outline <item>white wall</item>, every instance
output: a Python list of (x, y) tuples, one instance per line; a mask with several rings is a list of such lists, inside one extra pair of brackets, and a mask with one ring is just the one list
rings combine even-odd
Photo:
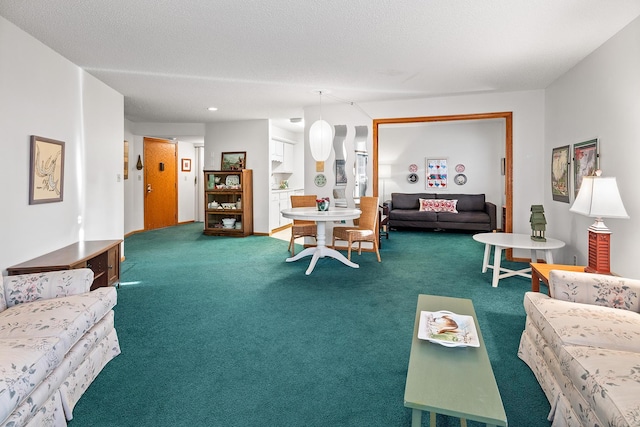
[(270, 154), (269, 150), (270, 134), (270, 125), (269, 120), (249, 120), (245, 121), (214, 122), (206, 124), (204, 158), (204, 165), (206, 170), (219, 170), (221, 166), (221, 152), (229, 152), (246, 151), (246, 168), (253, 170), (254, 233), (269, 233), (270, 168), (269, 164)]
[[(504, 178), (501, 174), (500, 161), (505, 152), (505, 120), (474, 120), (468, 121), (438, 122), (384, 125), (380, 127), (378, 134), (378, 165), (389, 165), (392, 177), (384, 179), (385, 200), (390, 199), (392, 192), (415, 193), (444, 193), (485, 194), (486, 200), (495, 204), (499, 210), (504, 200)], [(448, 186), (444, 189), (426, 188), (426, 171), (425, 158), (446, 158), (448, 162)], [(455, 167), (458, 163), (465, 166), (464, 174), (467, 178), (467, 183), (463, 185), (455, 185), (454, 178), (456, 174)], [(412, 183), (407, 179), (410, 172), (408, 167), (415, 163), (418, 167), (417, 174), (419, 178), (418, 183)], [(382, 181), (378, 192), (382, 196)]]
[[(1, 196), (2, 210), (0, 257), (0, 268), (3, 272), (8, 267), (70, 244), (81, 239), (117, 239), (123, 237), (123, 203), (122, 180), (117, 182), (117, 174), (123, 174), (123, 156), (124, 124), (123, 97), (0, 16), (0, 128), (3, 132), (3, 139), (0, 145), (0, 175), (3, 183)], [(29, 205), (29, 142), (30, 134), (65, 141), (64, 189), (63, 202)]]
[[(514, 160), (513, 193), (513, 231), (517, 233), (530, 233), (529, 214), (531, 204), (540, 204), (544, 197), (544, 165), (547, 160), (544, 154), (544, 90), (495, 93), (419, 99), (406, 101), (393, 101), (362, 104), (357, 108), (351, 105), (322, 103), (322, 118), (332, 125), (343, 124), (349, 125), (346, 141), (348, 157), (346, 162), (348, 170), (354, 159), (353, 147), (354, 125), (369, 125), (368, 147), (370, 153), (372, 148), (372, 119), (378, 118), (416, 117), (501, 112), (513, 111), (513, 156)], [(316, 174), (314, 161), (308, 148), (308, 128), (319, 116), (318, 106), (305, 108), (305, 189), (310, 192), (317, 192), (319, 196), (331, 196), (332, 184), (320, 189), (314, 186), (313, 179)], [(334, 153), (332, 152), (324, 172), (330, 183), (335, 182), (332, 168)], [(515, 256), (529, 256), (525, 251), (521, 254), (516, 251)], [(348, 195), (352, 189), (352, 183), (346, 187)]]
[(638, 172), (636, 163), (640, 155), (640, 19), (636, 19), (624, 29), (575, 67), (549, 86), (546, 92), (546, 128), (544, 156), (544, 192), (548, 234), (569, 243), (558, 262), (572, 263), (574, 253), (578, 256), (578, 264), (587, 264), (588, 234), (587, 229), (594, 219), (574, 214), (569, 212), (570, 204), (553, 201), (550, 186), (552, 149), (559, 146), (570, 145), (594, 138), (600, 138), (600, 164), (604, 176), (616, 176), (621, 195), (630, 219), (610, 219), (604, 221), (612, 231), (611, 244), (611, 270), (626, 277), (640, 278), (640, 265), (635, 258), (639, 251), (640, 233), (640, 199), (638, 191)]
[[(178, 141), (178, 166), (177, 171), (178, 179), (178, 223), (195, 221), (196, 217), (196, 194), (197, 188), (196, 176), (200, 177), (195, 167), (196, 155), (196, 149), (193, 143), (181, 141)], [(182, 171), (182, 159), (191, 159), (191, 171)]]

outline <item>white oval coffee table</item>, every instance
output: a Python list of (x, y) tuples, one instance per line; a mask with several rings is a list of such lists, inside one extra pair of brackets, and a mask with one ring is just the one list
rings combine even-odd
[[(531, 252), (531, 262), (537, 262), (537, 250), (544, 251), (545, 255), (545, 261), (549, 264), (553, 264), (553, 257), (552, 250), (564, 247), (565, 243), (559, 240), (546, 237), (546, 242), (536, 241), (532, 240), (530, 235), (525, 234), (503, 233), (480, 233), (474, 235), (472, 239), (485, 244), (485, 248), (482, 269), (483, 274), (489, 268), (493, 269), (492, 287), (497, 287), (500, 279), (518, 275), (524, 277), (531, 278), (531, 267), (520, 270), (513, 270), (501, 267), (502, 249), (529, 249)], [(491, 246), (495, 246), (493, 265), (489, 265), (489, 259)]]

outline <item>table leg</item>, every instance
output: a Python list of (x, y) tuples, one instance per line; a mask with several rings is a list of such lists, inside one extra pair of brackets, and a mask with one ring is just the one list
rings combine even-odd
[(492, 287), (498, 287), (499, 278), (501, 269), (501, 261), (502, 247), (496, 245), (494, 251), (494, 261), (493, 272)]
[(418, 409), (412, 409), (412, 427), (421, 427), (421, 419), (422, 411)]
[(489, 244), (485, 244), (485, 248), (483, 260), (482, 269), (482, 273), (486, 273), (488, 266), (490, 253), (491, 245)]
[(436, 427), (436, 413), (432, 411), (430, 413), (430, 426)]
[(540, 276), (539, 276), (537, 271), (533, 267), (531, 270), (531, 290), (534, 292), (539, 292), (540, 288)]
[(554, 264), (553, 257), (551, 250), (546, 250), (545, 253), (545, 260), (547, 264)]

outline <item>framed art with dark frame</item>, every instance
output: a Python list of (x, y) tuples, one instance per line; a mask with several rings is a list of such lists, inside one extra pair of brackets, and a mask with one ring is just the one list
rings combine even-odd
[(592, 176), (599, 167), (599, 147), (598, 138), (579, 143), (573, 145), (574, 181), (574, 196), (577, 196), (584, 176)]
[(190, 172), (191, 170), (191, 159), (189, 158), (183, 158), (181, 161), (181, 170), (185, 172)]
[(221, 171), (232, 171), (241, 170), (246, 168), (246, 152), (223, 152), (221, 155)]
[(569, 145), (557, 147), (552, 150), (551, 181), (552, 193), (553, 200), (568, 203), (570, 202), (569, 176), (570, 160), (570, 149)]
[(30, 139), (30, 149), (29, 204), (35, 204), (55, 202), (61, 202), (63, 199), (64, 177), (64, 164), (65, 144), (64, 142), (32, 135)]

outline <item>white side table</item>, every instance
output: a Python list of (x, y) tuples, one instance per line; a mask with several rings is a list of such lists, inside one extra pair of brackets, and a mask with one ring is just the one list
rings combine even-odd
[[(485, 248), (482, 269), (483, 274), (489, 268), (493, 269), (492, 287), (497, 287), (500, 279), (517, 275), (522, 277), (531, 278), (531, 267), (520, 270), (513, 270), (501, 267), (501, 258), (503, 249), (529, 249), (531, 252), (531, 262), (537, 262), (537, 250), (544, 251), (545, 255), (545, 261), (549, 264), (553, 264), (553, 255), (551, 250), (564, 247), (565, 243), (559, 240), (546, 237), (546, 242), (533, 241), (529, 235), (525, 234), (501, 233), (480, 233), (473, 236), (474, 240), (485, 244)], [(489, 265), (489, 259), (491, 246), (495, 246), (493, 265)]]

